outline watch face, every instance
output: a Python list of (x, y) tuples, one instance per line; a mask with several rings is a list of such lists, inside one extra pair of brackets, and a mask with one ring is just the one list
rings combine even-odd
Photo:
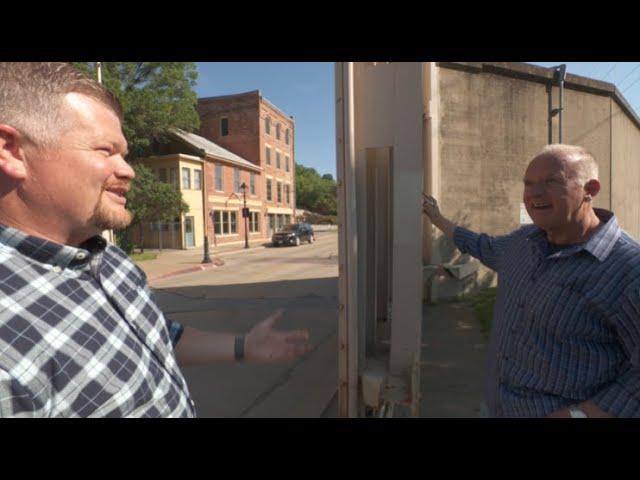
[(571, 418), (588, 418), (586, 414), (580, 409), (576, 407), (570, 407), (570, 412)]

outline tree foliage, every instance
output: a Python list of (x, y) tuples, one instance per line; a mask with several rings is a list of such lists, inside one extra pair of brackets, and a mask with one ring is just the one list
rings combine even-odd
[[(160, 142), (165, 141), (167, 129), (175, 127), (194, 133), (199, 127), (199, 117), (196, 109), (197, 95), (194, 89), (197, 78), (197, 71), (195, 63), (189, 62), (102, 62), (103, 84), (115, 94), (122, 104), (124, 113), (123, 131), (129, 143), (130, 159), (134, 160), (150, 154), (154, 140)], [(75, 66), (86, 73), (95, 76), (95, 64), (91, 62), (75, 62)]]
[(331, 174), (326, 174), (321, 177), (315, 169), (305, 167), (300, 164), (296, 164), (296, 199), (297, 207), (301, 208), (324, 215), (337, 215), (336, 190), (336, 183)]
[(189, 205), (183, 200), (181, 191), (175, 188), (175, 186), (158, 181), (150, 170), (141, 164), (137, 164), (133, 166), (136, 175), (132, 183), (131, 188), (127, 196), (127, 207), (134, 215), (132, 223), (122, 235), (126, 240), (129, 236), (129, 230), (137, 226), (140, 227), (141, 243), (143, 245), (143, 224), (154, 222), (172, 222), (176, 218), (189, 211)]

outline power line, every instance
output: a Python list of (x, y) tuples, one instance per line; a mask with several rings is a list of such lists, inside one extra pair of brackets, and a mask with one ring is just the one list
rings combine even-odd
[(606, 79), (609, 74), (613, 71), (618, 64), (618, 62), (616, 62), (612, 67), (605, 75), (602, 79), (602, 80)]
[(622, 93), (625, 93), (627, 91), (634, 85), (640, 81), (640, 75), (636, 80), (629, 85)]
[(640, 63), (638, 63), (635, 68), (628, 73), (618, 84), (620, 87), (628, 77), (639, 68), (640, 68)]

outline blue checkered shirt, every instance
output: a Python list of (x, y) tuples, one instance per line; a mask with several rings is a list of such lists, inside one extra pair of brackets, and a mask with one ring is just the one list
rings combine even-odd
[(490, 415), (498, 417), (543, 417), (554, 411), (582, 401), (591, 401), (603, 410), (617, 417), (640, 417), (640, 245), (620, 228), (613, 213), (600, 209), (595, 209), (603, 224), (587, 242), (549, 254), (545, 231), (533, 225), (526, 226), (508, 235), (495, 237), (475, 233), (461, 227), (454, 229), (454, 242), (462, 252), (470, 254), (498, 273), (498, 288), (488, 352), (485, 386), (485, 397)]
[(15, 229), (0, 225), (0, 417), (193, 417), (195, 410), (186, 383), (176, 363), (173, 347), (181, 331), (181, 325), (168, 323), (159, 309), (147, 284), (145, 274), (119, 249), (98, 236), (88, 240), (77, 248), (51, 242), (25, 234)]

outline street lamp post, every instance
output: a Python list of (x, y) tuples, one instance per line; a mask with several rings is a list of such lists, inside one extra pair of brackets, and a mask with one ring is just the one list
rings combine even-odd
[(242, 211), (242, 215), (245, 220), (244, 222), (245, 228), (245, 249), (249, 249), (248, 236), (248, 221), (249, 213), (248, 209), (246, 205), (246, 194), (247, 186), (244, 182), (239, 186), (243, 193), (244, 205)]

